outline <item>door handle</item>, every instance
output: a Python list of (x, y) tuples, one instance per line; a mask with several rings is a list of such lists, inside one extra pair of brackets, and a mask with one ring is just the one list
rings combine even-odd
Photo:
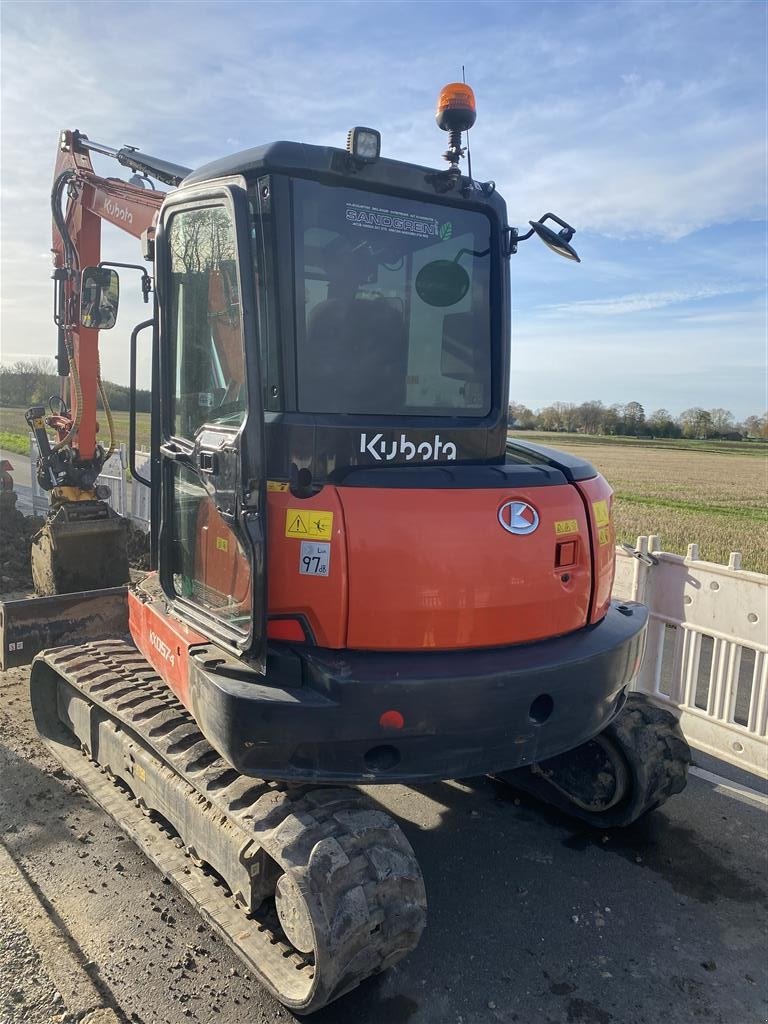
[(174, 442), (166, 442), (160, 446), (160, 453), (166, 458), (185, 466), (193, 467), (194, 464), (190, 453)]

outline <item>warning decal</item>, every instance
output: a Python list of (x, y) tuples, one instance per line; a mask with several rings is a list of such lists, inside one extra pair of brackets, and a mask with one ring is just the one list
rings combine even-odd
[(554, 524), (556, 536), (560, 536), (579, 532), (578, 523), (574, 518), (570, 520), (556, 521)]
[(600, 546), (602, 546), (610, 543), (611, 539), (610, 532), (611, 534), (610, 527), (603, 527), (598, 530), (598, 538)]
[(332, 536), (333, 522), (333, 512), (302, 509), (286, 509), (285, 532), (285, 537), (306, 540), (314, 539), (319, 540), (330, 540)]
[(593, 502), (593, 510), (597, 527), (604, 527), (609, 525), (610, 519), (608, 508), (606, 500), (601, 500), (599, 501)]
[(289, 484), (286, 482), (271, 480), (267, 480), (267, 492), (283, 492), (288, 490)]
[(227, 552), (229, 547), (227, 538), (221, 537), (216, 537), (216, 549), (222, 551)]

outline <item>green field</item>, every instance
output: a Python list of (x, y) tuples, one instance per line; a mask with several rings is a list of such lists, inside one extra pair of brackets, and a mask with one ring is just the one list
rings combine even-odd
[[(28, 436), (29, 431), (24, 416), (25, 410), (20, 408), (0, 408), (0, 448), (27, 455), (29, 449)], [(137, 449), (148, 449), (150, 442), (150, 417), (148, 413), (138, 413), (136, 417), (137, 439)], [(128, 412), (112, 412), (117, 436), (117, 442), (127, 444), (128, 440)], [(100, 426), (99, 439), (106, 447), (109, 440), (108, 426), (105, 415), (101, 411), (97, 417)]]
[(726, 563), (730, 552), (742, 552), (742, 568), (768, 573), (768, 445), (760, 442), (710, 442), (660, 439), (655, 441), (621, 437), (605, 437), (521, 431), (511, 433), (510, 437), (533, 441), (587, 458), (608, 480), (616, 492), (615, 517), (618, 541), (634, 544), (638, 535), (660, 534), (663, 550), (684, 554), (689, 543), (699, 543), (701, 558)]

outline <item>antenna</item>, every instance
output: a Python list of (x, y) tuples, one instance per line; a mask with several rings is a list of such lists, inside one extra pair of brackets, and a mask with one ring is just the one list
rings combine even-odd
[[(470, 132), (467, 128), (467, 153), (468, 175), (470, 182), (472, 182), (471, 154), (470, 147)], [(462, 63), (462, 80), (464, 84), (466, 84), (465, 67)]]

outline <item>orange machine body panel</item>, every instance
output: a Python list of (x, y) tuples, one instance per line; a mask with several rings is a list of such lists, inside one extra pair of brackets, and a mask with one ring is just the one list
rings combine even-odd
[(604, 478), (599, 475), (593, 478), (579, 482), (578, 486), (589, 508), (591, 537), (594, 555), (594, 591), (590, 620), (591, 624), (604, 618), (610, 604), (615, 572), (615, 529), (612, 512), (613, 490)]
[[(284, 485), (271, 486), (268, 495), (268, 636), (294, 640), (292, 616), (310, 628), (305, 640), (324, 648), (383, 651), (462, 650), (521, 644), (570, 633), (602, 618), (607, 610), (613, 581), (614, 530), (611, 521), (611, 489), (600, 476), (584, 482), (531, 488), (416, 489), (325, 486), (309, 499), (296, 498)], [(234, 541), (224, 548), (215, 525), (221, 522), (212, 503), (203, 502), (200, 509), (196, 541), (197, 577), (205, 579), (208, 588), (247, 608), (250, 578)], [(186, 704), (185, 648), (206, 639), (174, 620), (138, 621), (151, 607), (140, 604), (130, 611), (150, 661), (161, 671)], [(525, 502), (539, 516), (537, 528), (528, 534), (510, 533), (500, 522), (500, 511), (510, 502)], [(322, 573), (301, 571), (303, 563), (318, 548), (324, 549)], [(161, 626), (169, 622), (168, 636)]]
[[(516, 490), (480, 489), (456, 490), (335, 487), (328, 485), (307, 501), (298, 500), (287, 491), (269, 493), (268, 537), (269, 615), (302, 614), (310, 624), (317, 645), (335, 648), (408, 651), (480, 648), (527, 642), (576, 630), (587, 623), (592, 587), (591, 543), (584, 503), (577, 488), (566, 485)], [(288, 530), (288, 510), (333, 513), (328, 576), (300, 575), (301, 537)], [(513, 499), (529, 503), (539, 515), (539, 527), (529, 535), (511, 535), (499, 524), (499, 508)]]
[[(348, 644), (349, 648), (407, 650), (480, 648), (527, 642), (573, 631), (586, 624), (590, 598), (591, 573), (585, 512), (577, 491), (569, 485), (509, 491), (492, 489), (452, 490), (375, 490), (348, 488), (341, 492), (345, 513), (350, 574)], [(530, 504), (539, 515), (538, 529), (527, 535), (510, 534), (499, 522), (499, 510), (511, 500)], [(577, 524), (567, 537), (574, 545), (571, 565), (556, 568), (556, 545), (564, 537), (556, 533), (557, 522)]]
[(251, 607), (251, 575), (248, 564), (240, 553), (236, 536), (219, 514), (212, 499), (206, 498), (200, 502), (197, 518), (196, 579), (205, 582), (205, 587), (212, 604), (216, 605), (215, 595), (221, 595), (221, 599), (247, 613)]
[[(349, 590), (347, 544), (343, 507), (336, 487), (327, 485), (316, 495), (307, 499), (297, 499), (287, 490), (268, 492), (267, 547), (268, 615), (301, 615), (307, 620), (317, 646), (341, 649), (347, 647), (347, 626)], [(326, 575), (301, 574), (302, 541), (308, 543), (330, 543), (328, 570)], [(324, 513), (323, 517), (314, 521), (330, 527), (327, 536), (313, 524), (313, 513)], [(301, 532), (300, 525), (305, 524), (309, 531), (306, 535)], [(303, 513), (297, 522), (296, 512)]]
[[(165, 680), (182, 703), (189, 708), (188, 660), (190, 647), (206, 643), (208, 639), (178, 619), (164, 614), (163, 605), (152, 600), (154, 590), (159, 588), (154, 574), (144, 583), (139, 585), (138, 592), (129, 591), (129, 629), (135, 643), (150, 663)], [(142, 592), (146, 586), (150, 601), (142, 601)]]

